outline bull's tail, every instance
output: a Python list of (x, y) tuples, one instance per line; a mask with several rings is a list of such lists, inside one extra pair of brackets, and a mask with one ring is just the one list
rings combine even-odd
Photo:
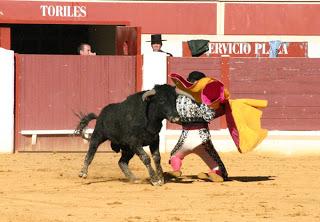
[(82, 138), (88, 140), (90, 139), (86, 134), (84, 131), (85, 131), (85, 129), (88, 125), (91, 120), (96, 119), (97, 119), (98, 116), (94, 113), (90, 113), (86, 115), (80, 112), (79, 114), (75, 113), (75, 115), (79, 117), (80, 121), (74, 132), (75, 135), (81, 135)]

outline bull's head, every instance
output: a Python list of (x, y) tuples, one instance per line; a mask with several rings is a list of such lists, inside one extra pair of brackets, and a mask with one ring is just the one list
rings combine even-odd
[(150, 100), (150, 107), (149, 114), (156, 118), (160, 118), (169, 120), (169, 121), (174, 123), (179, 122), (179, 117), (178, 113), (176, 109), (176, 102), (177, 94), (175, 90), (175, 87), (165, 84), (163, 85), (157, 85), (151, 90), (145, 92), (142, 96), (143, 101)]

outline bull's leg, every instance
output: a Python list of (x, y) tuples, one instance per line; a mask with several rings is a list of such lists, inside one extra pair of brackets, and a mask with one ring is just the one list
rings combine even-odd
[(136, 147), (138, 148), (134, 148), (135, 153), (137, 154), (146, 167), (148, 171), (150, 177), (150, 181), (152, 185), (161, 185), (161, 181), (158, 179), (154, 170), (151, 165), (151, 160), (147, 153), (144, 151), (142, 147)]
[(152, 156), (153, 159), (155, 164), (156, 170), (157, 175), (159, 180), (161, 184), (164, 184), (163, 170), (161, 166), (161, 156), (159, 150), (159, 138), (156, 142), (150, 145), (150, 149)]
[(88, 168), (92, 161), (94, 157), (98, 147), (100, 144), (107, 140), (108, 139), (99, 134), (94, 131), (91, 138), (88, 151), (87, 152), (84, 162), (84, 164), (79, 174), (79, 177), (86, 178), (88, 174)]
[(134, 175), (130, 170), (128, 166), (128, 164), (131, 159), (134, 155), (134, 153), (130, 150), (125, 148), (123, 149), (122, 150), (121, 157), (118, 162), (120, 168), (124, 174), (131, 182), (135, 182), (136, 181), (136, 177)]

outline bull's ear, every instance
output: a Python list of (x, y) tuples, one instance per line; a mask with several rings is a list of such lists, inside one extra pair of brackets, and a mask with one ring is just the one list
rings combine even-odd
[(152, 96), (156, 94), (156, 93), (155, 89), (151, 89), (153, 90), (146, 91), (142, 96), (142, 100), (145, 101), (150, 97), (148, 96)]

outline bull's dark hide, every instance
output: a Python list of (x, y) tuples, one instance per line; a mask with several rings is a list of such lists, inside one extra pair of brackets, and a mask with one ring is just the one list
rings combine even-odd
[[(121, 157), (119, 161), (119, 166), (127, 178), (131, 181), (136, 181), (135, 177), (128, 167), (128, 163), (133, 156), (137, 154), (146, 166), (150, 175), (151, 184), (158, 185), (163, 183), (163, 172), (160, 164), (159, 141), (159, 133), (161, 129), (163, 119), (167, 119), (173, 122), (177, 122), (179, 118), (176, 109), (176, 99), (177, 95), (174, 87), (165, 84), (163, 85), (156, 85), (153, 90), (140, 92), (130, 96), (124, 101), (120, 103), (110, 104), (104, 107), (98, 117), (93, 113), (83, 116), (78, 126), (77, 130), (81, 133), (92, 119), (97, 119), (95, 128), (90, 140), (89, 149), (85, 158), (83, 167), (80, 173), (80, 177), (87, 177), (88, 168), (99, 145), (105, 141), (110, 139), (112, 149), (117, 152), (121, 151)], [(149, 146), (156, 168), (156, 172), (152, 169), (150, 158), (147, 153), (143, 150), (143, 146)]]

